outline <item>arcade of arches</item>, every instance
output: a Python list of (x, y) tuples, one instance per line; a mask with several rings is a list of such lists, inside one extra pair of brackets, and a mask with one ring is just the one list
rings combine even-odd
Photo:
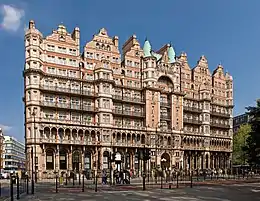
[[(137, 157), (138, 149), (147, 144), (147, 139), (143, 133), (123, 133), (117, 132), (112, 134), (112, 140), (102, 141), (100, 132), (96, 130), (84, 130), (53, 128), (45, 127), (40, 133), (39, 145), (37, 145), (37, 158), (38, 156), (37, 173), (39, 178), (47, 177), (51, 175), (53, 176), (55, 172), (63, 173), (67, 173), (72, 171), (77, 172), (110, 169), (111, 167), (114, 169), (124, 169), (131, 170), (137, 175), (141, 175), (143, 162)], [(168, 146), (175, 147), (170, 144), (172, 140), (165, 137), (166, 143), (163, 143), (164, 139), (160, 139), (160, 144), (163, 145), (158, 152), (152, 150), (150, 160), (147, 164), (147, 170), (151, 170), (157, 166), (159, 166), (167, 170), (176, 169), (215, 169), (220, 168), (227, 169), (230, 165), (230, 155), (216, 152), (194, 151), (167, 149)], [(109, 162), (112, 153), (119, 155), (119, 160), (113, 164)], [(27, 150), (27, 156), (30, 161), (30, 150)]]

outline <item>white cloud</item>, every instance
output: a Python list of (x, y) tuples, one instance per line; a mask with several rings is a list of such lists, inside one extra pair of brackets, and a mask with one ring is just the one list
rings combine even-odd
[(0, 124), (0, 127), (4, 133), (9, 131), (13, 128), (11, 126), (7, 126), (7, 125)]
[(10, 5), (2, 5), (1, 8), (1, 13), (3, 17), (1, 24), (1, 26), (4, 30), (8, 31), (12, 31), (15, 32), (20, 28), (22, 19), (23, 18), (25, 13), (24, 10), (16, 8)]
[(26, 33), (26, 31), (30, 28), (26, 25), (24, 25), (24, 33)]

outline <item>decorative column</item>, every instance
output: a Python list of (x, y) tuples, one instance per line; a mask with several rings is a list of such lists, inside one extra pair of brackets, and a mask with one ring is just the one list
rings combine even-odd
[(83, 146), (82, 158), (81, 162), (82, 160), (82, 171), (86, 170), (85, 169), (85, 154), (86, 148), (87, 147)]
[(70, 149), (68, 155), (68, 170), (71, 171), (72, 169), (72, 146), (70, 146)]
[(58, 144), (56, 148), (55, 161), (55, 171), (58, 172), (59, 172), (59, 146)]
[(201, 168), (201, 153), (200, 153), (197, 158), (197, 169), (200, 170)]

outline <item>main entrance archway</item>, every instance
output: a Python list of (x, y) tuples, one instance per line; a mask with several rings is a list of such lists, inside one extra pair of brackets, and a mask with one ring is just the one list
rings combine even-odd
[(167, 171), (170, 167), (170, 158), (169, 154), (165, 152), (165, 153), (162, 154), (161, 159), (161, 165), (162, 169), (165, 169), (163, 170), (167, 169)]

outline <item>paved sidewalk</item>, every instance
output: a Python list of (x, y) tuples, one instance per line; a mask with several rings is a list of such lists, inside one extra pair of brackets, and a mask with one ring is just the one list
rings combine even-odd
[(222, 185), (211, 187), (203, 186), (199, 186), (195, 188), (171, 189), (172, 190), (166, 189), (157, 189), (150, 191), (133, 191), (129, 190), (125, 191), (98, 192), (72, 193), (39, 193), (35, 196), (30, 196), (20, 199), (20, 201), (100, 201), (104, 200), (109, 201), (138, 201), (136, 200), (145, 201), (242, 201), (246, 200), (255, 201), (259, 201), (259, 193), (254, 193), (260, 189), (260, 185), (258, 184), (232, 185)]

